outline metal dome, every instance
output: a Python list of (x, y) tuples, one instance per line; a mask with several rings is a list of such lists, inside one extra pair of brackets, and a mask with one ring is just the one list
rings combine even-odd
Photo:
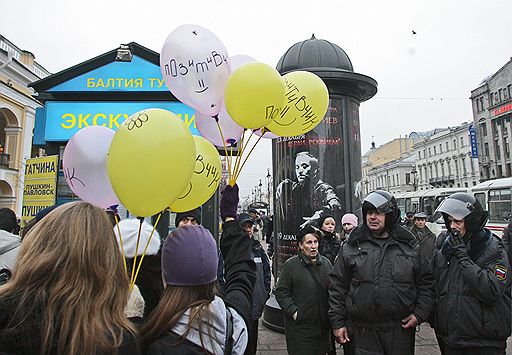
[(276, 69), (283, 74), (294, 70), (320, 68), (338, 69), (353, 72), (353, 67), (350, 59), (344, 50), (337, 45), (329, 41), (315, 38), (314, 33), (310, 39), (297, 43), (290, 47), (281, 58), (278, 63)]

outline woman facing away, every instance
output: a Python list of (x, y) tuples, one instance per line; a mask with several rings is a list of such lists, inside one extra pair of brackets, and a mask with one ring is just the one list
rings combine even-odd
[(103, 210), (85, 202), (71, 202), (58, 207), (47, 215), (24, 237), (12, 279), (0, 289), (0, 352), (14, 354), (140, 354), (133, 327), (124, 314), (129, 294), (129, 284), (118, 245), (107, 216)]
[(238, 185), (227, 187), (222, 193), (220, 206), (223, 223), (220, 247), (223, 256), (226, 279), (224, 296), (220, 298), (217, 294), (217, 275), (218, 257), (216, 243), (209, 231), (201, 226), (186, 226), (178, 228), (172, 232), (165, 241), (162, 251), (162, 276), (166, 285), (160, 302), (141, 329), (141, 342), (146, 354), (151, 355), (178, 354), (243, 354), (246, 347), (251, 323), (251, 296), (256, 277), (256, 268), (251, 256), (251, 246), (250, 239), (243, 235), (241, 228), (235, 219), (238, 200)]

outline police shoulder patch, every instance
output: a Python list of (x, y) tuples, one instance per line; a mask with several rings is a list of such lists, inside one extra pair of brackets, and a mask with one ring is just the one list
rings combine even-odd
[(502, 281), (506, 280), (507, 276), (507, 269), (505, 266), (501, 265), (496, 265), (495, 268), (495, 276), (501, 281)]

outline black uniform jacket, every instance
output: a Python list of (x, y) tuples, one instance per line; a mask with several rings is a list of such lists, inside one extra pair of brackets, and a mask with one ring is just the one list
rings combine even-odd
[(450, 347), (491, 347), (506, 348), (506, 338), (511, 335), (511, 302), (509, 264), (505, 249), (500, 239), (492, 234), (489, 230), (484, 229), (469, 239), (468, 246), (469, 257), (460, 260), (454, 255), (450, 255), (446, 235), (439, 236), (434, 254), (433, 265), (436, 296), (436, 310), (434, 324), (437, 333), (446, 343)]
[(352, 231), (347, 241), (343, 243), (339, 254), (330, 276), (331, 286), (329, 290), (329, 300), (330, 306), (329, 315), (333, 329), (338, 329), (346, 326), (349, 319), (357, 326), (384, 329), (398, 326), (401, 320), (412, 313), (421, 322), (426, 320), (430, 313), (433, 305), (433, 283), (430, 268), (420, 260), (418, 243), (415, 237), (402, 226), (396, 225), (388, 232), (389, 237), (386, 243), (378, 242), (364, 223)]

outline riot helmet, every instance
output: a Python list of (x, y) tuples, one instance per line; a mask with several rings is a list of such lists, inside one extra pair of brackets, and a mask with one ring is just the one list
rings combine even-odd
[(447, 216), (450, 216), (457, 220), (464, 220), (466, 229), (469, 233), (473, 233), (483, 228), (487, 222), (488, 214), (483, 208), (480, 202), (471, 194), (462, 192), (451, 194), (448, 198), (444, 199), (435, 211), (436, 216), (442, 214), (447, 230), (451, 231), (450, 223)]
[(397, 204), (396, 200), (391, 193), (383, 190), (377, 190), (372, 192), (365, 197), (362, 204), (363, 222), (367, 226), (366, 217), (369, 210), (377, 210), (378, 212), (386, 215), (385, 224), (386, 229), (390, 230), (396, 225), (398, 224), (400, 217), (400, 211)]

